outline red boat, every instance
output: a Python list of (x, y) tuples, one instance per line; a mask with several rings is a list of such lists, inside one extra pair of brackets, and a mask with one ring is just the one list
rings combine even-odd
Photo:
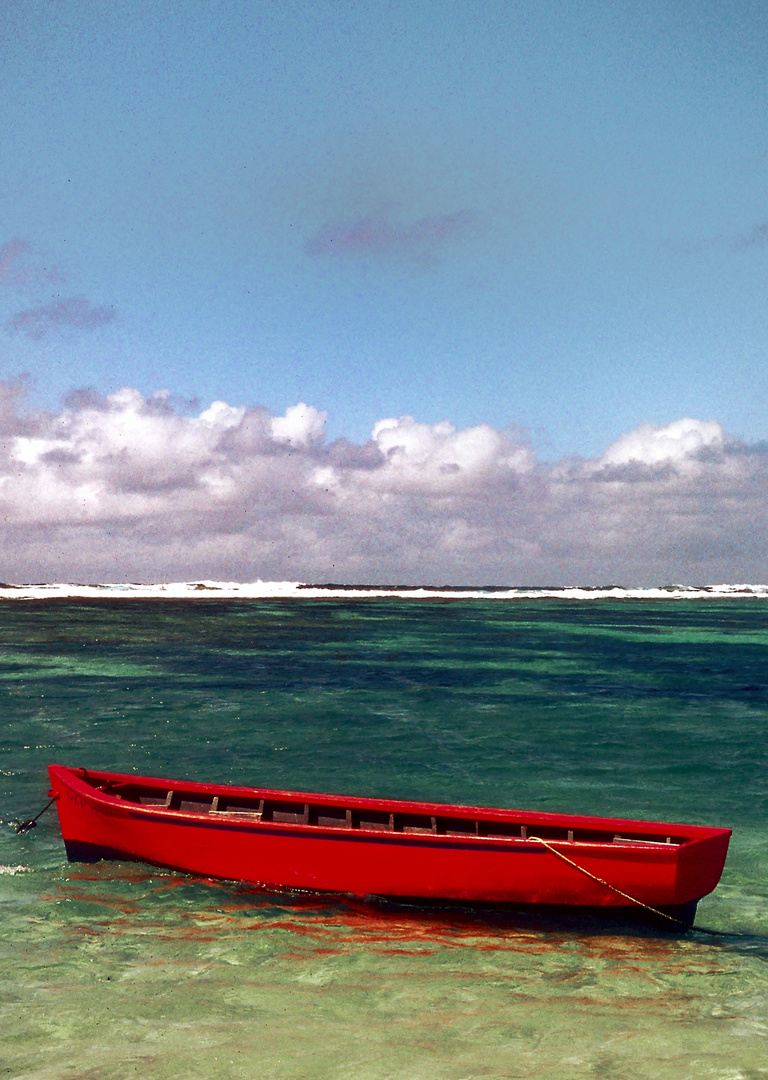
[(167, 868), (270, 888), (471, 904), (534, 905), (659, 913), (687, 926), (692, 924), (697, 901), (716, 887), (724, 866), (731, 830), (721, 828), (328, 795), (194, 783), (50, 765), (49, 772), (68, 857), (77, 862), (104, 858), (139, 860)]

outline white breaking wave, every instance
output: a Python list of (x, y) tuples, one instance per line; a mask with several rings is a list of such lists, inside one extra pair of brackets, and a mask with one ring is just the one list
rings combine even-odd
[(302, 599), (354, 598), (442, 599), (526, 600), (552, 598), (575, 600), (628, 599), (685, 600), (736, 598), (768, 599), (768, 584), (723, 584), (707, 586), (676, 585), (640, 588), (572, 586), (540, 588), (533, 587), (393, 586), (314, 584), (290, 581), (221, 582), (201, 579), (201, 581), (146, 584), (124, 583), (74, 584), (68, 583), (0, 585), (0, 599), (9, 600), (82, 599), (191, 599)]
[(13, 866), (0, 864), (0, 875), (6, 875), (13, 876), (19, 873), (28, 872), (32, 868), (22, 865)]

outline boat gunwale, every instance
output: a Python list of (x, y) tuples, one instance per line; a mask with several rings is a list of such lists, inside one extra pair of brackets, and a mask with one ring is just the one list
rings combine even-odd
[[(350, 828), (290, 822), (276, 822), (248, 819), (247, 815), (171, 810), (161, 807), (131, 805), (118, 800), (114, 805), (118, 812), (125, 810), (130, 818), (197, 827), (309, 839), (403, 845), (453, 849), (492, 850), (512, 847), (529, 854), (544, 854), (548, 848), (534, 836), (526, 837), (516, 836), (438, 833), (416, 831), (408, 833), (385, 829)], [(597, 853), (610, 859), (622, 860), (631, 852), (634, 862), (678, 862), (680, 851), (700, 842), (700, 838), (680, 844), (622, 839), (615, 841), (607, 835), (605, 840), (569, 840), (565, 838), (547, 838), (546, 844), (585, 855)]]
[[(340, 807), (352, 810), (372, 810), (440, 816), (494, 823), (582, 828), (606, 833), (605, 839), (547, 838), (547, 843), (587, 853), (590, 848), (618, 856), (631, 850), (634, 858), (642, 853), (655, 861), (662, 855), (673, 861), (683, 851), (706, 839), (732, 834), (729, 828), (621, 818), (610, 818), (581, 815), (387, 799), (186, 781), (51, 764), (50, 769), (84, 798), (98, 804), (107, 812), (115, 810), (149, 822), (201, 825), (308, 837), (427, 844), (455, 847), (469, 843), (472, 848), (511, 845), (532, 853), (545, 848), (535, 843), (537, 837), (394, 830), (319, 824), (314, 822), (264, 821), (253, 814), (213, 810), (195, 810), (137, 803), (92, 785), (91, 780), (137, 787), (151, 787), (213, 797), (224, 793), (227, 797), (270, 800)], [(685, 838), (680, 843), (623, 837), (617, 839), (608, 835), (611, 830), (654, 832), (660, 836), (677, 833)]]

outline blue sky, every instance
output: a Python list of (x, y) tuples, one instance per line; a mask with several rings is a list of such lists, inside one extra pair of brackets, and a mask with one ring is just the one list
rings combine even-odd
[(115, 311), (112, 321), (90, 327), (52, 321), (37, 335), (7, 328), (2, 345), (4, 374), (32, 373), (35, 400), (52, 405), (73, 387), (167, 389), (181, 397), (265, 405), (277, 413), (300, 399), (328, 412), (329, 432), (363, 440), (381, 416), (410, 414), (422, 421), (528, 427), (542, 454), (593, 454), (639, 422), (668, 423), (683, 415), (718, 419), (732, 434), (755, 439), (766, 435), (766, 271), (768, 267), (768, 9), (762, 3), (473, 3), (215, 2), (146, 4), (25, 0), (2, 9), (2, 238), (28, 242), (27, 265), (54, 267), (63, 280), (2, 290), (3, 319), (72, 295)]
[[(0, 500), (5, 506), (7, 575), (282, 576), (463, 581), (616, 581), (649, 584), (675, 579), (751, 579), (768, 570), (762, 539), (768, 506), (754, 500), (765, 488), (768, 330), (768, 6), (757, 2), (503, 2), (157, 1), (29, 0), (0, 7), (0, 425), (3, 429)], [(185, 533), (169, 547), (156, 539), (171, 522)], [(658, 531), (638, 541), (637, 515)], [(211, 524), (206, 539), (198, 537), (200, 514)]]

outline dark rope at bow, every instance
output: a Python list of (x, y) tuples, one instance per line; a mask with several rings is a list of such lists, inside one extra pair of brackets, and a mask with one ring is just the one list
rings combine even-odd
[(38, 820), (53, 804), (59, 798), (58, 794), (55, 794), (41, 811), (33, 818), (23, 821), (16, 819), (11, 820), (10, 824), (14, 825), (17, 833), (22, 834), (35, 827)]

